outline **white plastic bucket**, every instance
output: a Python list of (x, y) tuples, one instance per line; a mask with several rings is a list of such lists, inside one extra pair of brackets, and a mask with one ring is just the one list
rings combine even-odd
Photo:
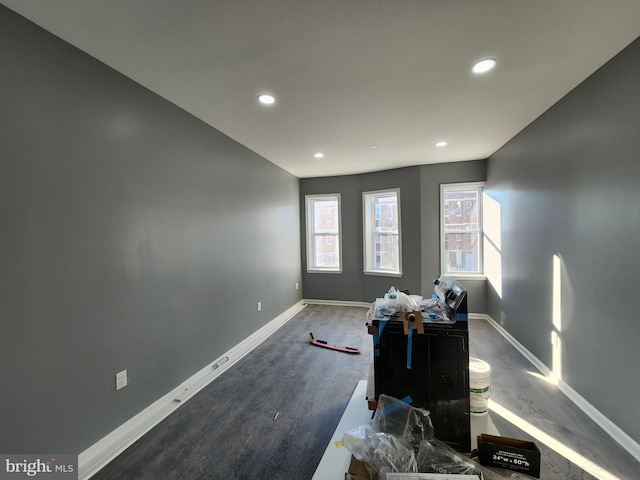
[(490, 396), (491, 370), (489, 364), (477, 358), (470, 357), (469, 362), (469, 378), (470, 400), (470, 413), (476, 415), (482, 415), (488, 413), (488, 400)]

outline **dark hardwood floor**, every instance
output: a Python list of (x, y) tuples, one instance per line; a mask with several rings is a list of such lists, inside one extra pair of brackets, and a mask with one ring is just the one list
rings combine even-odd
[[(96, 480), (233, 479), (311, 479), (328, 443), (359, 380), (367, 378), (372, 357), (372, 337), (365, 331), (365, 308), (321, 305), (309, 305), (264, 342), (91, 478)], [(492, 412), (488, 413), (502, 435), (535, 440), (542, 452), (542, 479), (585, 479), (600, 478), (608, 480), (639, 478), (640, 465), (552, 385), (527, 372), (535, 369), (485, 321), (471, 320), (470, 325), (470, 354), (489, 363), (492, 368), (492, 400), (603, 468), (609, 477), (596, 477), (585, 472), (583, 468), (541, 443), (519, 427)], [(361, 349), (360, 356), (337, 352), (310, 345), (308, 341), (309, 331), (318, 339)]]

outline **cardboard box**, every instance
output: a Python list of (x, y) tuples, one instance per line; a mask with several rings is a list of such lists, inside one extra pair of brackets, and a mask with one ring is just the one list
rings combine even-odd
[(348, 470), (349, 478), (352, 480), (369, 480), (369, 474), (364, 463), (364, 462), (357, 460), (352, 454)]
[(370, 480), (369, 472), (366, 467), (364, 462), (357, 460), (352, 454), (351, 458), (350, 463), (347, 474), (345, 475), (345, 479), (350, 480)]
[(481, 465), (493, 467), (505, 468), (514, 471), (520, 472), (538, 478), (540, 474), (540, 452), (537, 446), (532, 442), (510, 438), (485, 434), (477, 435), (478, 453), (478, 458)]

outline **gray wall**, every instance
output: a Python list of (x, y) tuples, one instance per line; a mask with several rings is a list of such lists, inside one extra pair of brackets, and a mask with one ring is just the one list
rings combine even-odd
[[(485, 181), (486, 177), (486, 160), (473, 161), (420, 166), (421, 190), (421, 228), (422, 268), (421, 273), (423, 295), (427, 296), (433, 294), (433, 280), (440, 275), (441, 268), (440, 251), (440, 184)], [(459, 280), (468, 292), (468, 304), (469, 312), (476, 313), (486, 313), (486, 279), (477, 279), (464, 278)]]
[[(79, 453), (298, 301), (302, 290), (294, 290), (301, 273), (298, 225), (299, 180), (128, 79), (0, 6), (0, 275), (0, 417), (0, 452)], [(130, 373), (130, 386), (116, 393), (113, 374), (125, 368)], [(262, 300), (263, 310), (257, 313), (257, 301)]]
[[(336, 193), (341, 193), (342, 223), (343, 273), (306, 273), (306, 251), (302, 250), (304, 297), (309, 299), (341, 300), (371, 302), (382, 295), (393, 285), (420, 295), (430, 296), (433, 292), (433, 280), (440, 275), (439, 222), (440, 183), (483, 181), (485, 177), (485, 161), (478, 161), (419, 166), (355, 175), (300, 179), (301, 197), (300, 204), (302, 245), (306, 240), (304, 202), (304, 195)], [(402, 242), (402, 277), (363, 275), (363, 245), (362, 192), (400, 187)], [(485, 280), (466, 281), (462, 281), (469, 293), (469, 309), (473, 312), (485, 312)]]
[(640, 259), (638, 240), (640, 229), (640, 87), (640, 43), (639, 39), (580, 85), (492, 156), (488, 161), (487, 192), (500, 204), (501, 216), (502, 298), (488, 285), (488, 313), (549, 367), (553, 368), (551, 333), (555, 328), (552, 322), (552, 257), (557, 254), (562, 266), (561, 318), (562, 368), (564, 381), (635, 440), (640, 443), (640, 417), (637, 412), (640, 389), (638, 377), (640, 326), (640, 298), (638, 294)]
[[(419, 167), (404, 168), (366, 174), (315, 178), (305, 178), (300, 180), (300, 223), (301, 245), (306, 246), (305, 195), (328, 193), (341, 193), (341, 209), (343, 272), (339, 274), (333, 273), (307, 273), (306, 250), (302, 248), (301, 254), (303, 269), (304, 298), (371, 302), (389, 290), (391, 285), (416, 293), (420, 292), (420, 254), (419, 223), (411, 220), (419, 218), (420, 207), (419, 196)], [(363, 249), (362, 192), (387, 189), (400, 188), (402, 241), (402, 278), (385, 276), (363, 275)]]

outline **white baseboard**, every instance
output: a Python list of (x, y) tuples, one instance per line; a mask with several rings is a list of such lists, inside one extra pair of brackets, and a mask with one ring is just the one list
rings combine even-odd
[(490, 316), (485, 314), (476, 314), (472, 317), (470, 314), (470, 319), (481, 319), (485, 320), (519, 351), (533, 366), (545, 376), (549, 377), (551, 373), (550, 369), (519, 342), (497, 322)]
[(80, 454), (78, 460), (79, 480), (84, 480), (88, 479), (178, 408), (217, 377), (236, 363), (286, 323), (305, 307), (305, 303), (301, 301), (294, 305), (211, 363), (186, 380), (180, 385), (153, 403)]
[(371, 307), (373, 302), (369, 302), (345, 301), (333, 300), (311, 299), (303, 299), (303, 303), (308, 304), (328, 305), (339, 306), (351, 306), (367, 308)]
[[(558, 389), (563, 393), (586, 414), (618, 443), (635, 458), (640, 462), (640, 445), (586, 400), (570, 386), (561, 380), (557, 382)], [(480, 314), (470, 315), (470, 318), (484, 319), (504, 337), (509, 342), (546, 377), (550, 376), (551, 370), (520, 343), (496, 321), (488, 315)]]

